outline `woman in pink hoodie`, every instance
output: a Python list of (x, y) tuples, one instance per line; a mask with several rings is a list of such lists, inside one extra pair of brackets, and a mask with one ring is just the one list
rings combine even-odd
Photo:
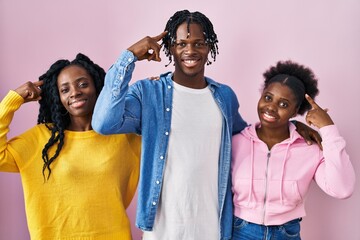
[[(239, 134), (233, 137), (232, 168), (232, 174), (234, 213), (233, 239), (239, 240), (288, 239), (300, 239), (300, 219), (305, 216), (304, 201), (311, 182), (314, 180), (322, 190), (331, 196), (341, 199), (350, 197), (354, 189), (355, 179), (355, 173), (345, 149), (345, 142), (327, 112), (316, 104), (313, 99), (318, 94), (317, 81), (311, 69), (290, 61), (279, 62), (264, 73), (265, 80), (262, 94), (258, 103), (258, 110), (259, 122), (246, 128)], [(303, 115), (307, 111), (306, 120), (308, 124), (316, 126), (319, 130), (322, 137), (322, 149), (317, 145), (308, 145), (304, 139), (296, 132), (294, 124), (289, 120), (299, 114)]]

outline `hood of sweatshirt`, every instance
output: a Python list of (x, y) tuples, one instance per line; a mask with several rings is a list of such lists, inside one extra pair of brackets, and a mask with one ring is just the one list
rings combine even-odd
[[(257, 129), (260, 125), (259, 121), (258, 123), (251, 125), (250, 125), (244, 129), (241, 133), (244, 136), (248, 139), (257, 142), (262, 142), (258, 137), (256, 131), (256, 127)], [(290, 137), (278, 144), (290, 144), (299, 139), (303, 139), (303, 138), (296, 130), (296, 126), (291, 122), (289, 122), (289, 127)]]

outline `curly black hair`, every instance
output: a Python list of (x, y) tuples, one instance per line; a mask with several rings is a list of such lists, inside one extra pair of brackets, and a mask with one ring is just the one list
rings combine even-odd
[[(164, 31), (168, 32), (166, 36), (162, 39), (162, 44), (164, 47), (164, 51), (170, 62), (165, 66), (168, 66), (172, 61), (172, 57), (170, 51), (171, 46), (176, 42), (177, 37), (176, 32), (179, 26), (180, 25), (185, 22), (187, 23), (188, 33), (189, 31), (189, 25), (192, 23), (200, 24), (203, 29), (204, 38), (210, 49), (210, 53), (213, 61), (216, 61), (216, 55), (219, 54), (218, 49), (218, 44), (217, 46), (218, 41), (216, 33), (214, 31), (213, 25), (209, 19), (205, 15), (200, 12), (196, 11), (197, 12), (191, 12), (187, 10), (182, 10), (176, 12), (168, 21), (165, 27)], [(206, 65), (210, 65), (212, 62), (208, 60)]]
[[(51, 172), (50, 165), (59, 155), (64, 143), (64, 132), (70, 123), (70, 117), (65, 108), (61, 102), (57, 85), (57, 78), (63, 69), (71, 65), (79, 66), (85, 69), (93, 79), (97, 95), (99, 95), (102, 88), (103, 88), (105, 76), (105, 72), (103, 68), (94, 63), (90, 58), (83, 54), (78, 53), (73, 61), (63, 59), (55, 62), (46, 73), (40, 76), (39, 80), (43, 81), (41, 98), (37, 123), (40, 124), (45, 124), (51, 132), (51, 136), (49, 140), (45, 145), (42, 151), (42, 158), (44, 162), (42, 173), (45, 179), (49, 179)], [(49, 156), (49, 150), (52, 146), (56, 146), (56, 150), (54, 156)], [(46, 168), (49, 174), (45, 177)]]
[(285, 61), (281, 61), (277, 62), (276, 66), (271, 66), (263, 75), (265, 79), (263, 89), (267, 88), (271, 83), (275, 82), (279, 82), (289, 87), (293, 92), (297, 100), (298, 114), (303, 115), (307, 111), (311, 109), (311, 106), (305, 98), (305, 94), (308, 94), (311, 98), (315, 99), (319, 92), (317, 85), (318, 81), (316, 77), (311, 69), (290, 60)]

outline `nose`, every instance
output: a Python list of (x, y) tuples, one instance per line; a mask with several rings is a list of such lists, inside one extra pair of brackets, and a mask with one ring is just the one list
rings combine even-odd
[(192, 43), (187, 43), (185, 47), (185, 52), (194, 52), (195, 48), (194, 44)]
[(75, 87), (74, 87), (70, 89), (71, 93), (70, 91), (70, 98), (75, 98), (81, 95), (82, 93), (79, 88)]
[(275, 104), (271, 102), (266, 105), (266, 109), (270, 111), (276, 111), (276, 104)]

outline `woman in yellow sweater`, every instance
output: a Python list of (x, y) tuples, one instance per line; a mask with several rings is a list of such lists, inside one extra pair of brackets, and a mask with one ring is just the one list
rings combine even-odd
[[(139, 174), (140, 136), (133, 135), (116, 135), (102, 136), (93, 131), (91, 125), (92, 114), (97, 97), (103, 86), (105, 73), (103, 69), (94, 63), (86, 56), (79, 53), (73, 61), (61, 60), (55, 62), (45, 74), (40, 77), (40, 81), (26, 83), (15, 90), (11, 90), (0, 103), (0, 171), (9, 172), (20, 172), (24, 191), (27, 220), (31, 239), (36, 240), (72, 240), (131, 239), (130, 223), (125, 210), (130, 203), (136, 190)], [(39, 101), (40, 107), (38, 118), (38, 124), (21, 135), (8, 140), (7, 135), (15, 111), (19, 109), (22, 104), (31, 101)]]

